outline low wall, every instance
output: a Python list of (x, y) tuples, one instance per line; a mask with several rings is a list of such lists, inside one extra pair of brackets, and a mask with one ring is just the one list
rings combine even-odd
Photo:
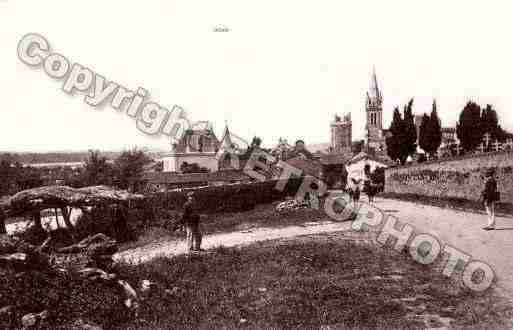
[(496, 176), (501, 197), (501, 202), (508, 203), (513, 203), (513, 151), (507, 151), (468, 156), (409, 165), (386, 168), (385, 173), (385, 193), (413, 194), (445, 199), (457, 198), (478, 202), (485, 183), (484, 175), (487, 169), (492, 168), (496, 169)]

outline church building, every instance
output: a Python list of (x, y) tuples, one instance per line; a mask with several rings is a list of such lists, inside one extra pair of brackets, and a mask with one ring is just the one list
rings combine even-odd
[(387, 130), (383, 130), (383, 96), (379, 88), (375, 70), (373, 70), (371, 81), (370, 89), (367, 93), (366, 102), (366, 141), (367, 147), (379, 152), (384, 152), (386, 149), (386, 145), (385, 141)]
[[(365, 147), (368, 151), (372, 150), (379, 153), (386, 153), (386, 144), (385, 139), (387, 134), (387, 130), (383, 129), (383, 95), (379, 88), (375, 70), (373, 70), (371, 81), (370, 88), (366, 95), (365, 108), (366, 114), (365, 137)], [(329, 153), (340, 154), (351, 154), (352, 140), (352, 127), (351, 114), (349, 113), (342, 118), (336, 115), (334, 121), (330, 123), (330, 133), (331, 139), (329, 149)]]

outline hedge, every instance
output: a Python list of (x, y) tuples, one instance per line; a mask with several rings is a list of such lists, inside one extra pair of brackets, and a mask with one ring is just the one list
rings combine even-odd
[(283, 200), (289, 196), (294, 196), (297, 192), (302, 182), (302, 178), (292, 178), (283, 182), (285, 188), (281, 191), (276, 189), (276, 185), (280, 182), (277, 180), (240, 184), (182, 189), (178, 191), (160, 192), (148, 194), (143, 200), (135, 201), (131, 201), (128, 213), (128, 222), (130, 226), (150, 226), (163, 219), (171, 219), (177, 217), (177, 212), (181, 212), (186, 199), (186, 194), (193, 190), (195, 194), (195, 205), (197, 212), (204, 214), (220, 213), (225, 212), (240, 212), (253, 209), (257, 205), (270, 203)]
[(196, 203), (197, 211), (203, 213), (232, 212), (249, 210), (253, 208), (257, 205), (282, 200), (286, 197), (295, 195), (301, 183), (301, 179), (291, 179), (286, 181), (285, 188), (282, 192), (276, 189), (279, 180), (241, 184), (217, 186), (212, 186), (197, 188), (184, 189), (180, 191), (176, 191), (153, 193), (147, 197), (145, 203), (151, 204), (153, 208), (172, 210), (180, 210), (185, 202), (187, 193), (194, 190)]

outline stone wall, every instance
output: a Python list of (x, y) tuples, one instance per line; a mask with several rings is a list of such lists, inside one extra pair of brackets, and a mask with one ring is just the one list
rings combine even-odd
[(501, 192), (501, 202), (513, 203), (513, 151), (507, 151), (460, 157), (416, 164), (392, 167), (385, 170), (385, 193), (412, 194), (441, 198), (454, 198), (479, 201), (484, 185), (484, 174), (488, 168), (495, 168), (499, 191)]

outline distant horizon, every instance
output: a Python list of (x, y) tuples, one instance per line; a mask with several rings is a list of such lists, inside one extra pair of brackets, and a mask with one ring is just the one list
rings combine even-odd
[[(513, 117), (508, 113), (513, 106), (511, 87), (513, 46), (508, 42), (513, 25), (510, 18), (511, 4), (503, 2), (417, 1), (299, 2), (290, 0), (253, 2), (226, 0), (204, 2), (178, 0), (146, 3), (128, 2), (123, 4), (123, 15), (116, 3), (93, 0), (80, 7), (80, 17), (93, 17), (96, 22), (109, 22), (108, 29), (99, 24), (77, 24), (77, 6), (60, 6), (51, 2), (21, 1), (0, 1), (0, 18), (2, 25), (0, 63), (2, 99), (2, 120), (0, 124), (0, 149), (12, 152), (41, 152), (99, 150), (126, 150), (134, 146), (165, 151), (170, 149), (170, 140), (164, 136), (152, 136), (140, 131), (133, 117), (127, 116), (126, 109), (90, 105), (84, 101), (85, 91), (68, 93), (63, 90), (64, 79), (50, 77), (42, 67), (32, 68), (17, 57), (18, 44), (25, 34), (36, 33), (46, 38), (52, 51), (66, 57), (73, 64), (81, 64), (105, 79), (134, 91), (141, 87), (148, 91), (145, 102), (155, 102), (169, 110), (177, 105), (186, 110), (192, 121), (211, 121), (216, 134), (221, 134), (226, 121), (232, 133), (249, 140), (254, 136), (262, 137), (264, 147), (273, 147), (281, 136), (291, 142), (301, 138), (309, 145), (330, 142), (330, 124), (335, 114), (351, 113), (353, 125), (352, 139), (356, 141), (365, 138), (365, 100), (374, 67), (383, 97), (383, 128), (388, 129), (396, 106), (402, 107), (413, 97), (415, 114), (430, 112), (433, 99), (437, 100), (438, 114), (444, 126), (454, 126), (462, 109), (470, 99), (482, 106), (493, 104), (504, 130), (513, 131)], [(223, 32), (216, 32), (216, 27), (224, 27)], [(145, 18), (144, 24), (135, 24)]]

